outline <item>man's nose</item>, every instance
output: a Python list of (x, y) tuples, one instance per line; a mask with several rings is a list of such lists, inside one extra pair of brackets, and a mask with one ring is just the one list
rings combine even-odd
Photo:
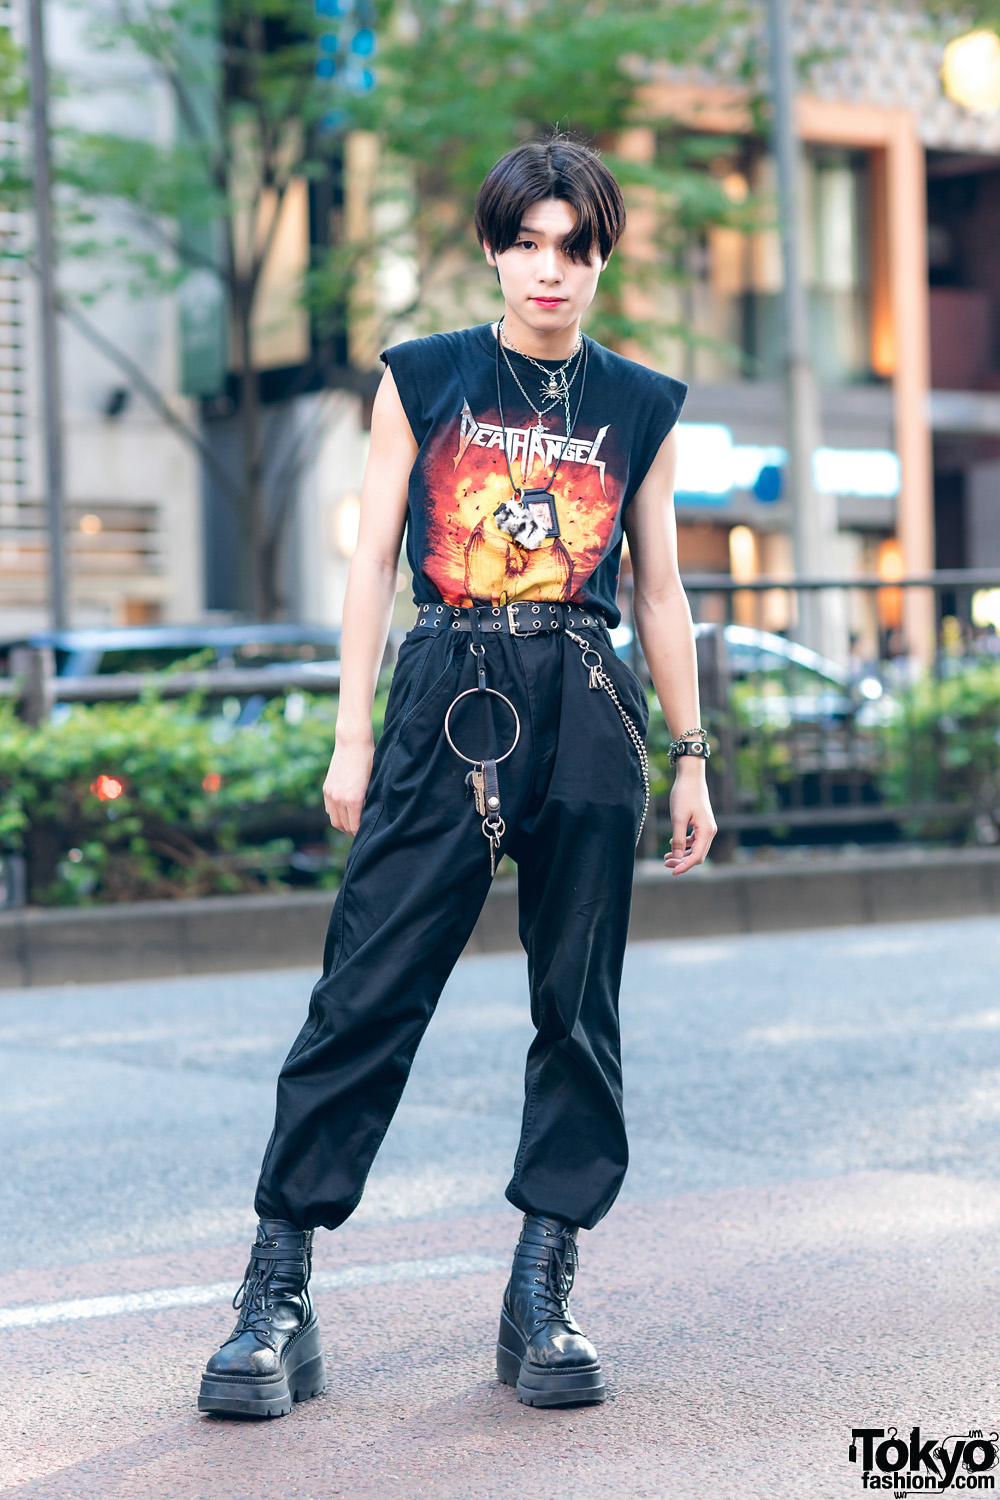
[(542, 252), (539, 267), (539, 275), (542, 280), (548, 283), (559, 282), (564, 278), (558, 252), (554, 247)]

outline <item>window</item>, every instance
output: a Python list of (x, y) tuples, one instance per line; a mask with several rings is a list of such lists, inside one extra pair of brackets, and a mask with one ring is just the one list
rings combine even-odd
[[(704, 169), (716, 176), (730, 200), (739, 204), (750, 190), (758, 201), (760, 229), (753, 233), (721, 224), (690, 234), (686, 258), (687, 282), (663, 286), (659, 297), (663, 317), (683, 322), (695, 337), (681, 357), (686, 376), (699, 381), (774, 380), (780, 375), (782, 331), (782, 255), (776, 220), (776, 186), (773, 160), (758, 141), (746, 140), (735, 150), (711, 160)], [(820, 146), (806, 146), (803, 155), (803, 183), (798, 197), (800, 248), (815, 372), (821, 384), (846, 384), (871, 380), (869, 169), (867, 153)]]

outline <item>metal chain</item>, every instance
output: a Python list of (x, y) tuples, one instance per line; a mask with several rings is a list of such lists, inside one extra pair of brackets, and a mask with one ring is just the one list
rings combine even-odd
[[(642, 833), (649, 805), (650, 792), (648, 754), (643, 737), (618, 697), (613, 682), (603, 669), (603, 658), (592, 644), (566, 626), (565, 634), (583, 649), (583, 664), (590, 674), (591, 684), (596, 683), (608, 692), (620, 715), (636, 750), (644, 785), (644, 806), (636, 841), (636, 848)], [(598, 657), (598, 667), (588, 667), (585, 658), (588, 651)]]
[[(503, 344), (531, 364), (543, 375), (547, 377), (549, 385), (558, 378), (565, 384), (566, 380), (565, 372), (574, 358), (581, 352), (583, 344), (583, 335), (578, 330), (578, 338), (575, 346), (570, 355), (557, 370), (552, 371), (535, 358), (524, 353), (513, 344), (506, 332), (505, 326), (505, 318), (501, 317), (498, 324), (498, 330)], [(542, 391), (543, 400), (546, 394), (543, 384)]]
[[(553, 469), (542, 492), (550, 494), (580, 416), (585, 391), (588, 356), (588, 342), (584, 338), (581, 343), (580, 364), (583, 373), (575, 411), (567, 424), (566, 439), (556, 439), (560, 449)], [(504, 458), (513, 497), (519, 499), (525, 487), (523, 471), (525, 460), (522, 459), (522, 485), (516, 485), (511, 467), (510, 452), (502, 402), (501, 377), (502, 366), (501, 353), (507, 358), (499, 334), (496, 339), (495, 366), (498, 413), (501, 427)], [(538, 416), (539, 431), (544, 432), (541, 412)], [(569, 414), (569, 403), (567, 398), (567, 417)]]
[[(505, 347), (501, 342), (501, 347), (507, 367), (526, 402), (535, 413), (538, 419), (537, 426), (542, 431), (542, 418), (555, 408), (559, 401), (563, 404), (568, 438), (570, 426), (570, 415), (569, 396), (582, 362), (579, 358), (571, 377), (567, 383), (564, 376), (565, 367), (559, 372), (563, 377), (563, 383), (558, 395), (549, 399), (547, 404), (541, 408), (537, 407), (523, 386), (510, 360)], [(576, 354), (582, 354), (582, 343)]]

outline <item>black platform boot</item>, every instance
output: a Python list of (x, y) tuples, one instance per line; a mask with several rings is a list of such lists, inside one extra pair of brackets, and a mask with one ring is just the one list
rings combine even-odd
[(201, 1383), (197, 1409), (204, 1412), (263, 1417), (281, 1416), (290, 1412), (292, 1403), (313, 1397), (325, 1389), (325, 1368), (318, 1325), (307, 1288), (311, 1270), (312, 1231), (302, 1231), (288, 1221), (261, 1219), (243, 1283), (232, 1301), (240, 1316), (230, 1338), (209, 1361)]
[(599, 1403), (605, 1399), (605, 1387), (598, 1356), (569, 1311), (568, 1300), (578, 1262), (577, 1229), (558, 1219), (526, 1214), (502, 1305), (497, 1350), (497, 1368), (500, 1381), (516, 1388), (519, 1401), (527, 1405), (541, 1407)]

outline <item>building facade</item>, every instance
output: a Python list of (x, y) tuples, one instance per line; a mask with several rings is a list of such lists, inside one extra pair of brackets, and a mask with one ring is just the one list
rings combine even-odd
[[(865, 0), (792, 0), (793, 49), (808, 58), (795, 115), (805, 154), (799, 205), (814, 367), (819, 387), (821, 442), (814, 478), (834, 519), (828, 546), (829, 577), (872, 574), (888, 561), (914, 575), (939, 567), (1000, 567), (1000, 159), (1000, 113), (973, 113), (947, 98), (940, 79), (942, 47), (918, 7)], [(687, 573), (788, 578), (794, 569), (782, 469), (787, 439), (780, 371), (780, 251), (773, 221), (752, 234), (717, 227), (691, 241), (684, 286), (668, 282), (646, 303), (634, 291), (633, 312), (685, 322), (695, 336), (655, 360), (691, 385), (682, 423), (677, 505), (682, 569)], [(135, 392), (124, 369), (63, 321), (62, 348), (73, 623), (193, 620), (234, 610), (231, 522), (196, 452)], [(297, 451), (295, 498), (282, 561), (286, 612), (318, 621), (339, 621), (356, 524), (371, 392), (318, 389), (282, 396), (309, 335), (288, 285), (301, 268), (317, 217), (335, 211), (306, 197), (292, 204), (269, 299), (272, 349), (261, 353), (277, 453)], [(33, 286), (9, 260), (0, 266), (0, 630), (43, 624), (47, 612), (43, 480)], [(221, 410), (189, 396), (181, 331), (200, 316), (190, 286), (183, 297), (138, 301), (112, 289), (85, 311), (91, 323), (164, 391), (175, 414), (199, 430), (223, 460), (235, 441)], [(721, 142), (706, 163), (734, 201), (773, 194), (773, 161), (739, 85), (726, 78), (671, 74), (649, 83), (648, 116)], [(103, 129), (129, 110), (130, 128), (166, 140), (176, 128), (169, 103), (154, 78), (113, 57), (89, 53), (76, 11), (53, 7), (48, 22), (53, 66), (86, 75), (92, 87), (71, 108)], [(369, 140), (348, 139), (337, 216), (343, 233), (364, 232), (365, 200), (377, 165)], [(631, 132), (622, 147), (640, 159), (654, 159), (665, 137), (653, 126)], [(370, 386), (377, 372), (376, 352), (355, 329), (348, 353)], [(779, 597), (767, 597), (758, 623), (782, 630), (789, 622)], [(642, 255), (648, 228), (640, 205), (630, 215), (630, 248)], [(70, 293), (87, 271), (64, 261), (59, 276)], [(409, 619), (407, 579), (401, 563), (397, 624)], [(15, 237), (26, 231), (8, 214), (0, 232)], [(7, 148), (17, 149), (17, 125), (8, 127)], [(648, 349), (624, 351), (652, 363)], [(0, 24), (22, 25), (10, 10)]]
[[(995, 251), (1000, 220), (1000, 110), (975, 114), (946, 96), (940, 76), (944, 43), (917, 7), (844, 0), (799, 0), (791, 6), (794, 52), (815, 59), (804, 69), (795, 113), (804, 159), (798, 206), (813, 367), (819, 388), (822, 447), (814, 465), (816, 487), (835, 513), (824, 574), (843, 578), (901, 568), (913, 576), (938, 568), (1000, 567), (1000, 262)], [(776, 475), (787, 439), (780, 377), (781, 262), (778, 235), (772, 226), (755, 235), (715, 229), (693, 248), (691, 285), (668, 295), (670, 313), (683, 318), (703, 342), (676, 349), (677, 369), (689, 380), (677, 501), (683, 570), (790, 577), (792, 558), (788, 504)], [(721, 79), (672, 76), (650, 90), (657, 111), (709, 136), (736, 138), (710, 166), (734, 197), (773, 192), (774, 170), (768, 142), (755, 133), (744, 93)], [(763, 624), (783, 629), (788, 601), (763, 599)], [(637, 132), (629, 147), (639, 158), (656, 154), (656, 131)]]
[[(204, 604), (200, 461), (195, 447), (177, 435), (135, 390), (128, 371), (138, 367), (184, 424), (198, 423), (192, 404), (179, 396), (177, 322), (172, 298), (135, 298), (121, 287), (125, 279), (110, 265), (64, 257), (59, 269), (59, 288), (80, 307), (77, 325), (60, 320), (69, 611), (74, 625), (197, 619)], [(0, 260), (0, 631), (9, 636), (48, 623), (46, 504), (39, 359), (38, 299), (31, 270), (15, 259)], [(48, 51), (53, 72), (74, 78), (73, 97), (56, 101), (55, 116), (94, 130), (121, 128), (123, 119), (135, 135), (165, 140), (174, 127), (168, 102), (152, 75), (119, 58), (89, 47), (79, 10), (54, 4), (46, 12)], [(31, 225), (9, 211), (0, 220), (0, 230), (14, 250), (30, 243)], [(4, 125), (3, 150), (27, 153), (26, 124)], [(27, 18), (12, 6), (0, 12), (0, 22), (23, 44)], [(97, 231), (128, 236), (129, 225), (105, 215)], [(92, 290), (101, 293), (92, 304), (79, 298)]]

